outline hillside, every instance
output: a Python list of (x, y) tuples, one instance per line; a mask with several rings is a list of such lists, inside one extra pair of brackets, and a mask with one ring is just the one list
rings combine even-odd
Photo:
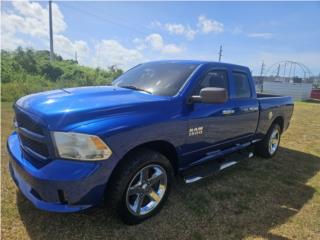
[(35, 51), (37, 50), (17, 48), (15, 51), (7, 51), (1, 50), (1, 101), (5, 101), (10, 102), (15, 100), (22, 96), (36, 92), (53, 89), (68, 87), (95, 85), (103, 85), (110, 84), (112, 80), (121, 74), (122, 70), (111, 68), (107, 71), (99, 68), (92, 68), (79, 65), (77, 61), (71, 60), (65, 60), (61, 57), (55, 54), (55, 61), (51, 64), (49, 60), (49, 51), (43, 50)]

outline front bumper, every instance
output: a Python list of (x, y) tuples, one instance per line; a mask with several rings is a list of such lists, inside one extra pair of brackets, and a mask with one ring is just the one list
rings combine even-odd
[(106, 188), (106, 184), (115, 165), (115, 161), (114, 157), (104, 161), (89, 162), (58, 159), (52, 161), (40, 169), (33, 166), (29, 161), (24, 158), (20, 148), (20, 142), (17, 133), (13, 133), (8, 139), (7, 144), (8, 151), (11, 157), (9, 167), (11, 175), (16, 184), (26, 198), (30, 200), (37, 208), (48, 211), (59, 212), (76, 212), (91, 207), (100, 203), (103, 199)]

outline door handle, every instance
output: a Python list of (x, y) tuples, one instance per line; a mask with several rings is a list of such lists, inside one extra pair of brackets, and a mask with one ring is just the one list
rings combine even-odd
[(247, 107), (245, 108), (241, 108), (241, 111), (246, 112), (253, 112), (258, 111), (258, 107)]
[(222, 113), (224, 115), (231, 115), (235, 113), (235, 110), (231, 109), (227, 109), (229, 110), (223, 110)]
[(258, 107), (249, 107), (249, 111), (258, 111)]

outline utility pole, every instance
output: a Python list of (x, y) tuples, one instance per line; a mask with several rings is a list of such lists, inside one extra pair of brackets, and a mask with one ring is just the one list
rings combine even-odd
[(75, 51), (75, 61), (79, 61), (77, 59), (77, 51)]
[(52, 18), (52, 1), (50, 0), (49, 3), (49, 28), (50, 44), (50, 62), (53, 62), (54, 58), (53, 41), (53, 35)]
[(286, 63), (285, 61), (283, 74), (284, 78), (284, 82), (286, 82), (286, 73), (287, 61)]
[(263, 90), (263, 80), (265, 79), (262, 78), (265, 66), (264, 61), (262, 61), (261, 69), (260, 73), (260, 77), (261, 77), (258, 84), (260, 88), (260, 91), (262, 94)]
[(279, 63), (277, 70), (277, 77), (279, 77), (280, 73), (280, 65)]
[(260, 76), (262, 76), (264, 71), (265, 65), (263, 60), (262, 62), (260, 74)]
[(290, 65), (289, 76), (289, 83), (291, 80), (291, 72), (293, 63), (291, 62), (290, 61)]
[(219, 56), (219, 62), (221, 62), (222, 53), (223, 49), (222, 50), (222, 45), (220, 45)]

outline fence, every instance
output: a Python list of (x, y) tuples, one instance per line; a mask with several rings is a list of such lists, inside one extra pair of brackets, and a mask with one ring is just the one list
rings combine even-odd
[[(291, 96), (296, 100), (305, 100), (310, 98), (310, 96), (312, 89), (312, 84), (310, 83), (290, 83), (272, 82), (268, 82), (264, 81), (263, 84), (263, 93), (267, 93), (279, 95), (284, 95)], [(256, 86), (257, 91), (259, 92), (260, 90), (259, 86)]]

